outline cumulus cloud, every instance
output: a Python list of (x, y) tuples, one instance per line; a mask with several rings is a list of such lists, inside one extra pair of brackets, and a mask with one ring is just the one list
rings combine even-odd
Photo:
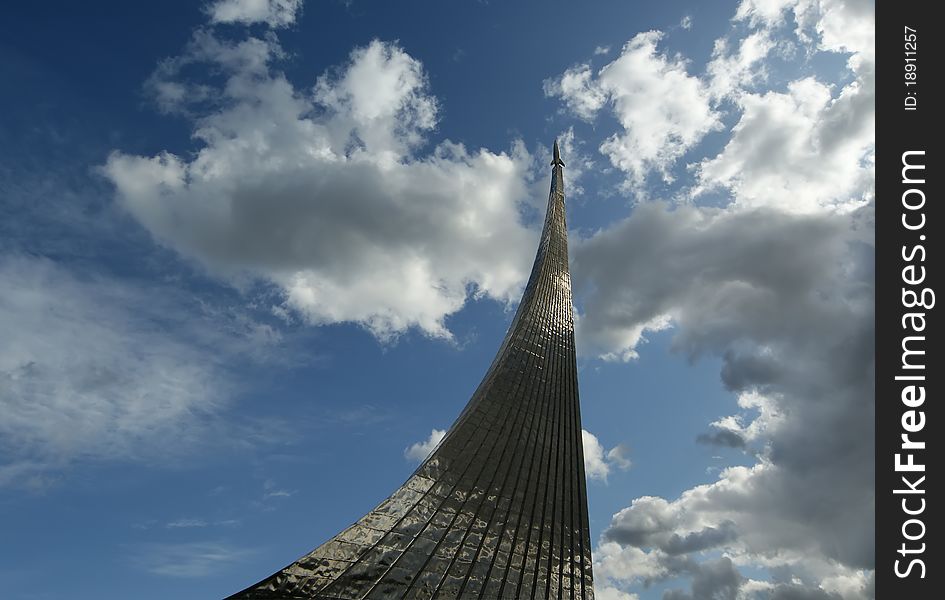
[(560, 97), (575, 115), (590, 120), (607, 104), (623, 129), (603, 142), (599, 149), (614, 166), (627, 174), (627, 184), (639, 190), (651, 170), (657, 170), (667, 182), (671, 180), (670, 166), (709, 132), (720, 127), (719, 116), (710, 105), (710, 92), (700, 79), (688, 73), (686, 60), (658, 51), (657, 45), (664, 35), (657, 30), (638, 34), (623, 47), (619, 56), (599, 70), (595, 76), (588, 65), (580, 65), (568, 70), (558, 78), (546, 81), (544, 87), (546, 95)]
[(417, 442), (413, 444), (404, 450), (405, 458), (410, 461), (421, 462), (427, 458), (431, 454), (446, 435), (446, 430), (433, 429), (430, 435), (425, 441)]
[(742, 89), (765, 79), (766, 73), (763, 61), (775, 46), (770, 31), (763, 29), (749, 34), (739, 41), (737, 49), (730, 52), (730, 42), (725, 38), (721, 38), (716, 41), (713, 51), (713, 57), (706, 67), (709, 91), (715, 101), (728, 97), (735, 97)]
[(595, 597), (599, 600), (639, 600), (639, 596), (636, 594), (627, 593), (613, 587), (604, 585), (605, 586), (594, 586)]
[(741, 118), (733, 129), (733, 135), (720, 154), (699, 164), (697, 195), (706, 189), (722, 187), (729, 189), (737, 203), (749, 206), (775, 206), (793, 212), (811, 212), (824, 208), (851, 210), (868, 203), (872, 196), (872, 156), (874, 113), (873, 81), (871, 75), (868, 80), (860, 79), (843, 88), (839, 96), (834, 98), (829, 87), (810, 77), (792, 82), (786, 92), (769, 91), (763, 94), (744, 94), (737, 100), (742, 110)]
[(872, 61), (875, 45), (875, 3), (870, 0), (742, 0), (736, 11), (735, 20), (747, 22), (756, 29), (774, 29), (786, 25), (788, 14), (792, 17), (796, 27), (795, 34), (803, 41), (813, 44), (819, 50), (850, 53), (853, 66), (863, 60)]
[[(77, 277), (53, 261), (25, 256), (0, 256), (0, 327), (5, 335), (0, 354), (0, 448), (4, 457), (0, 464), (0, 484), (40, 485), (48, 473), (81, 459), (124, 460), (167, 454), (200, 441), (208, 419), (225, 401), (230, 389), (217, 353), (201, 351), (210, 338), (231, 348), (241, 346), (241, 336), (220, 333), (201, 341), (199, 321), (166, 316), (182, 313), (179, 304), (158, 294), (98, 276)], [(185, 336), (177, 335), (178, 326), (190, 332)]]
[(740, 21), (747, 20), (756, 26), (761, 25), (771, 26), (783, 22), (785, 12), (803, 3), (807, 4), (805, 0), (800, 1), (796, 0), (742, 0), (736, 10), (734, 19)]
[[(283, 54), (274, 37), (223, 41), (201, 30), (182, 56), (162, 63), (152, 80), (173, 83), (181, 91), (158, 100), (191, 118), (200, 148), (191, 158), (164, 153), (149, 157), (113, 152), (102, 170), (114, 185), (119, 203), (162, 243), (226, 279), (248, 276), (274, 285), (283, 298), (276, 310), (290, 311), (313, 324), (357, 322), (381, 339), (389, 339), (413, 326), (434, 337), (450, 337), (443, 319), (460, 309), (471, 294), (512, 302), (518, 295), (538, 235), (520, 224), (519, 205), (528, 195), (530, 157), (519, 143), (508, 153), (474, 150), (446, 141), (422, 157), (415, 150), (435, 125), (438, 107), (421, 64), (395, 44), (374, 41), (353, 51), (346, 63), (318, 78), (310, 92), (297, 90), (273, 65)], [(207, 64), (222, 75), (222, 83), (210, 93), (187, 82), (181, 65)]]
[(817, 11), (812, 7), (806, 12), (813, 13), (811, 20), (814, 28), (819, 36), (819, 48), (826, 51), (852, 53), (851, 66), (855, 68), (864, 62), (874, 61), (875, 43), (875, 3), (870, 0), (823, 0), (816, 6)]
[(733, 521), (722, 521), (716, 526), (709, 526), (680, 534), (679, 530), (683, 528), (671, 504), (662, 498), (645, 496), (634, 500), (630, 508), (624, 509), (615, 515), (611, 524), (604, 534), (604, 539), (625, 545), (647, 548), (657, 548), (666, 555), (673, 556), (691, 553), (719, 546), (732, 540), (736, 537), (735, 527)]
[[(777, 1), (744, 0), (739, 6), (735, 19), (751, 25), (734, 53), (727, 52), (727, 39), (717, 40), (713, 59), (706, 68), (710, 88), (717, 99), (728, 98), (736, 104), (741, 114), (724, 149), (717, 155), (694, 164), (698, 182), (692, 191), (695, 198), (707, 190), (723, 189), (730, 193), (736, 203), (748, 206), (776, 206), (792, 212), (811, 212), (823, 209), (849, 211), (867, 204), (872, 199), (875, 107), (874, 23), (872, 2), (812, 2), (807, 0)], [(786, 24), (788, 13), (794, 15), (796, 42), (807, 47), (809, 53), (820, 51), (848, 53), (853, 81), (838, 89), (811, 76), (789, 82), (785, 91), (745, 92), (766, 75), (763, 60), (778, 43), (776, 38)], [(781, 44), (794, 42), (781, 38)]]
[(582, 437), (586, 477), (589, 479), (595, 479), (605, 481), (610, 470), (604, 459), (604, 450), (597, 437), (585, 430), (582, 430)]
[[(871, 192), (874, 107), (873, 5), (870, 1), (742, 0), (734, 20), (748, 25), (736, 35), (719, 38), (703, 75), (690, 75), (686, 59), (657, 50), (664, 33), (653, 30), (635, 35), (614, 60), (595, 73), (588, 64), (580, 64), (543, 83), (545, 95), (560, 98), (569, 112), (591, 122), (607, 107), (621, 128), (602, 143), (599, 151), (628, 176), (624, 185), (645, 197), (644, 183), (649, 172), (658, 171), (665, 181), (673, 181), (672, 166), (711, 131), (721, 129), (720, 104), (733, 101), (741, 116), (724, 151), (693, 164), (698, 179), (691, 193), (697, 197), (707, 191), (725, 189), (738, 202), (753, 206), (776, 205), (788, 210), (809, 211), (825, 206), (847, 211), (869, 202)], [(820, 51), (850, 53), (849, 66), (857, 77), (838, 92), (812, 77), (790, 82), (786, 90), (749, 93), (767, 80), (766, 60), (775, 50), (792, 48), (795, 43), (806, 47), (809, 53)], [(796, 26), (793, 41), (783, 35), (790, 14)]]
[(594, 74), (589, 64), (581, 64), (566, 70), (562, 75), (555, 79), (548, 79), (543, 82), (544, 95), (551, 97), (560, 97), (572, 113), (585, 120), (591, 121), (607, 101), (606, 93), (593, 81)]
[[(675, 207), (656, 202), (638, 206), (630, 217), (576, 245), (574, 260), (575, 286), (584, 292), (584, 306), (579, 332), (584, 352), (632, 357), (645, 329), (662, 329), (673, 323), (682, 330), (676, 344), (683, 349), (699, 347), (692, 339), (737, 334), (754, 335), (750, 328), (757, 324), (768, 330), (780, 330), (778, 315), (795, 314), (802, 308), (794, 302), (812, 294), (813, 285), (829, 288), (834, 270), (841, 267), (824, 262), (824, 256), (837, 256), (849, 234), (842, 219), (817, 216), (792, 216), (770, 209), (743, 211), (685, 206)], [(754, 367), (764, 360), (764, 355), (752, 358)], [(741, 375), (733, 371), (729, 378)]]
[(239, 23), (244, 24), (265, 23), (271, 27), (284, 27), (294, 23), (302, 5), (302, 0), (217, 0), (206, 6), (206, 11), (213, 23)]
[(612, 469), (627, 470), (632, 466), (629, 456), (629, 449), (622, 444), (606, 450), (595, 435), (582, 429), (582, 438), (586, 478), (606, 482)]
[(780, 376), (777, 359), (771, 356), (763, 357), (747, 356), (736, 360), (731, 352), (727, 353), (733, 358), (723, 366), (722, 380), (730, 390), (741, 390), (748, 389), (753, 391), (743, 391), (738, 395), (737, 405), (744, 411), (740, 414), (727, 416), (709, 424), (713, 432), (698, 435), (696, 440), (700, 443), (743, 449), (747, 449), (752, 442), (765, 439), (765, 434), (775, 429), (780, 423), (784, 416), (780, 411), (780, 403), (774, 399), (766, 397), (754, 390), (754, 382), (770, 380)]
[(584, 346), (626, 355), (635, 349), (647, 324), (661, 319), (675, 327), (674, 347), (693, 358), (711, 354), (723, 359), (723, 383), (738, 395), (739, 413), (717, 420), (700, 441), (754, 449), (757, 465), (724, 469), (716, 483), (692, 488), (674, 501), (643, 497), (615, 516), (597, 555), (602, 565), (626, 562), (605, 557), (633, 548), (650, 556), (650, 571), (604, 569), (627, 581), (667, 578), (682, 572), (667, 557), (723, 548), (737, 564), (790, 567), (806, 585), (817, 588), (828, 573), (842, 573), (857, 580), (864, 590), (872, 567), (872, 293), (870, 248), (858, 240), (851, 214), (798, 215), (772, 209), (742, 210), (685, 206), (674, 208), (656, 203), (638, 206), (629, 218), (577, 246), (575, 262), (576, 286), (588, 290), (580, 333)]

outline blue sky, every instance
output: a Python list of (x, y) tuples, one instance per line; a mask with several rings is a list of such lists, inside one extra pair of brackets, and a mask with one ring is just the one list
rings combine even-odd
[(590, 509), (598, 596), (606, 600), (708, 598), (872, 598), (872, 303), (873, 3), (861, 1), (764, 0), (630, 3), (381, 3), (284, 0), (221, 0), (202, 2), (18, 5), (0, 26), (0, 332), (0, 585), (11, 598), (152, 598), (221, 598), (291, 562), (367, 512), (411, 473), (435, 431), (448, 428), (485, 372), (508, 326), (534, 253), (548, 185), (549, 144), (561, 139), (567, 189)]

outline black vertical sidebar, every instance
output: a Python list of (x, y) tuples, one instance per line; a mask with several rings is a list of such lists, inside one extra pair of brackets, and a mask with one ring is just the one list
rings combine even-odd
[(943, 410), (937, 406), (943, 401), (945, 366), (940, 349), (944, 345), (941, 310), (937, 305), (943, 269), (940, 238), (945, 232), (941, 205), (942, 145), (938, 114), (943, 108), (940, 77), (942, 70), (942, 26), (932, 15), (936, 3), (912, 1), (890, 2), (877, 2), (876, 53), (876, 401), (876, 597), (881, 600), (941, 598), (945, 584), (945, 571), (939, 547), (945, 540), (940, 529), (943, 495), (932, 493), (932, 488), (943, 489)]

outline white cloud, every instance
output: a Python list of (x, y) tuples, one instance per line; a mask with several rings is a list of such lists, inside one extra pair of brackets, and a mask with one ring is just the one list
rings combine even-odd
[(606, 481), (608, 475), (610, 470), (604, 459), (604, 450), (597, 437), (585, 430), (582, 430), (582, 437), (586, 478)]
[(606, 93), (592, 80), (593, 73), (589, 65), (583, 64), (567, 69), (558, 79), (548, 79), (543, 82), (544, 94), (549, 97), (560, 96), (570, 111), (584, 120), (592, 120), (607, 101)]
[(182, 518), (167, 523), (165, 527), (170, 529), (189, 528), (203, 528), (208, 526), (208, 524), (205, 520), (190, 518)]
[(699, 186), (694, 193), (720, 187), (730, 189), (737, 203), (749, 207), (768, 205), (794, 212), (812, 212), (826, 208), (847, 211), (863, 205), (871, 199), (873, 180), (871, 161), (873, 141), (874, 101), (872, 77), (849, 84), (834, 99), (829, 87), (811, 78), (791, 82), (786, 93), (770, 91), (763, 94), (744, 94), (738, 100), (742, 114), (730, 140), (719, 155), (698, 164)]
[(609, 104), (622, 129), (603, 142), (599, 149), (613, 165), (627, 174), (627, 184), (639, 190), (649, 172), (656, 169), (667, 182), (672, 179), (669, 170), (676, 160), (697, 143), (709, 132), (720, 127), (718, 115), (711, 107), (709, 92), (700, 79), (688, 74), (686, 61), (679, 57), (671, 57), (656, 50), (663, 33), (656, 31), (637, 34), (624, 46), (619, 57), (603, 67), (594, 78), (588, 64), (570, 69), (557, 79), (545, 82), (545, 95), (561, 97), (569, 109), (582, 118), (591, 120), (605, 104)]
[(273, 38), (225, 42), (199, 31), (183, 57), (161, 64), (154, 78), (176, 82), (189, 90), (178, 65), (208, 61), (224, 74), (225, 84), (193, 105), (185, 104), (194, 94), (183, 94), (185, 106), (170, 105), (194, 118), (194, 135), (202, 145), (192, 159), (164, 153), (149, 158), (114, 152), (102, 170), (115, 185), (119, 202), (162, 243), (198, 261), (223, 278), (248, 275), (273, 284), (283, 295), (282, 309), (290, 309), (312, 324), (356, 322), (386, 340), (413, 326), (432, 336), (450, 337), (443, 319), (461, 308), (471, 293), (512, 302), (520, 291), (537, 235), (520, 224), (517, 205), (528, 196), (528, 169), (532, 161), (520, 143), (509, 153), (471, 152), (461, 145), (444, 141), (428, 156), (416, 156), (413, 151), (435, 124), (437, 103), (430, 94), (421, 64), (395, 45), (376, 41), (353, 51), (347, 64), (318, 78), (311, 95), (300, 92), (270, 64), (283, 54)]
[(690, 30), (692, 28), (693, 20), (690, 15), (685, 15), (680, 21), (679, 25), (682, 29), (686, 30)]
[(595, 585), (604, 586), (613, 585), (624, 585), (637, 582), (650, 582), (658, 580), (666, 576), (668, 572), (666, 567), (660, 562), (654, 553), (648, 553), (632, 545), (622, 545), (611, 541), (601, 540), (595, 548), (593, 555), (594, 563)]
[(263, 499), (276, 498), (285, 498), (290, 497), (295, 493), (288, 490), (276, 489), (265, 493)]
[(194, 65), (205, 64), (216, 64), (228, 72), (241, 74), (240, 86), (250, 85), (254, 78), (265, 76), (270, 60), (283, 56), (282, 50), (271, 38), (261, 39), (252, 37), (232, 43), (222, 41), (206, 30), (197, 30), (187, 44), (183, 55), (162, 59), (145, 83), (145, 90), (161, 112), (182, 114), (194, 117), (199, 111), (206, 109), (219, 99), (219, 92), (205, 79), (192, 81), (182, 77), (181, 73)]
[(636, 594), (627, 593), (613, 587), (604, 585), (605, 586), (595, 586), (595, 597), (599, 600), (639, 600), (639, 596)]
[(855, 71), (871, 71), (875, 58), (875, 3), (871, 0), (743, 0), (736, 11), (735, 20), (748, 23), (753, 30), (775, 33), (790, 22), (788, 15), (793, 16), (794, 35), (810, 54), (820, 51), (846, 53), (850, 54), (848, 65)]
[[(738, 53), (726, 56), (723, 42), (718, 42), (714, 59), (707, 68), (715, 96), (729, 96), (742, 112), (729, 141), (720, 154), (696, 164), (698, 184), (693, 191), (696, 196), (707, 190), (723, 188), (731, 192), (736, 203), (748, 206), (772, 205), (793, 212), (811, 212), (825, 209), (847, 211), (868, 203), (872, 197), (875, 106), (874, 7), (868, 0), (814, 2), (807, 0), (781, 1), (743, 0), (735, 19), (749, 22), (754, 28), (742, 39)], [(790, 12), (795, 16), (797, 41), (807, 47), (810, 54), (819, 51), (849, 53), (848, 65), (856, 78), (835, 93), (833, 87), (810, 77), (789, 82), (786, 91), (740, 93), (743, 86), (759, 81), (755, 74), (765, 71), (751, 68), (776, 46), (775, 38)]]
[[(656, 169), (666, 181), (672, 181), (671, 169), (679, 158), (699, 143), (708, 132), (721, 128), (718, 109), (721, 102), (735, 102), (741, 115), (730, 140), (722, 153), (693, 164), (698, 183), (691, 191), (697, 196), (707, 191), (723, 189), (731, 192), (736, 202), (751, 206), (772, 205), (801, 213), (824, 208), (848, 211), (869, 202), (872, 186), (874, 97), (873, 34), (874, 7), (870, 1), (742, 0), (734, 21), (748, 24), (747, 32), (733, 45), (727, 37), (718, 39), (703, 77), (688, 75), (688, 63), (681, 57), (658, 52), (657, 45), (664, 34), (655, 30), (638, 34), (625, 45), (620, 55), (595, 75), (588, 64), (579, 65), (544, 83), (545, 95), (560, 97), (569, 111), (585, 120), (592, 120), (608, 105), (621, 128), (602, 143), (599, 151), (628, 176), (625, 183), (640, 196), (647, 197), (643, 186), (648, 173)], [(812, 53), (819, 51), (850, 53), (849, 66), (857, 77), (835, 94), (833, 88), (811, 77), (791, 82), (786, 91), (750, 92), (768, 79), (766, 60), (775, 50), (792, 48), (796, 41)], [(794, 40), (783, 36), (788, 13), (794, 16)]]
[(586, 430), (582, 430), (582, 439), (586, 478), (606, 482), (612, 469), (626, 470), (630, 468), (632, 464), (628, 456), (629, 450), (623, 445), (619, 445), (609, 450), (605, 450), (597, 437)]
[(629, 448), (622, 444), (620, 444), (607, 451), (606, 456), (606, 460), (613, 466), (620, 470), (627, 470), (632, 466), (632, 462), (629, 457)]
[(770, 26), (780, 24), (783, 20), (785, 11), (799, 4), (807, 4), (806, 0), (799, 2), (796, 0), (742, 0), (737, 9), (734, 18), (736, 20), (747, 20), (756, 26), (761, 25), (765, 25)]
[(169, 454), (200, 439), (206, 417), (222, 405), (228, 390), (227, 378), (209, 353), (204, 355), (195, 341), (180, 338), (168, 331), (173, 324), (162, 311), (174, 314), (159, 295), (99, 277), (78, 278), (51, 261), (24, 257), (0, 257), (0, 328), (4, 333), (4, 343), (0, 349), (0, 447), (5, 458), (0, 467), (0, 483), (23, 482), (79, 459), (123, 460), (156, 453)]
[(608, 46), (597, 46), (594, 50), (594, 55), (605, 55), (609, 53), (612, 47)]
[(709, 92), (716, 101), (728, 97), (735, 97), (745, 87), (763, 80), (766, 76), (764, 60), (775, 47), (769, 31), (761, 30), (750, 33), (740, 41), (736, 52), (729, 52), (729, 43), (724, 37), (716, 40), (712, 59), (706, 67)]
[(427, 458), (431, 454), (446, 435), (446, 430), (433, 429), (427, 440), (415, 443), (404, 450), (404, 455), (407, 460), (421, 462)]
[(301, 8), (303, 0), (216, 0), (205, 8), (213, 23), (240, 23), (244, 24), (265, 23), (272, 27), (284, 27), (294, 23)]
[(351, 143), (353, 137), (357, 139), (355, 143), (363, 148), (365, 154), (374, 154), (382, 161), (389, 160), (393, 162), (404, 157), (405, 152), (422, 140), (422, 133), (433, 128), (436, 122), (437, 104), (435, 99), (429, 95), (425, 75), (419, 62), (394, 45), (374, 41), (366, 47), (355, 49), (351, 54), (349, 64), (335, 76), (327, 75), (318, 78), (314, 92), (314, 102), (332, 112), (332, 120), (324, 125), (339, 134), (337, 141)]
[[(736, 467), (725, 470), (718, 482), (690, 489), (673, 502), (651, 497), (637, 498), (631, 506), (616, 514), (595, 554), (595, 572), (601, 580), (622, 586), (651, 583), (685, 575), (693, 576), (695, 585), (709, 560), (695, 560), (706, 551), (723, 551), (730, 561), (728, 565), (714, 564), (729, 597), (755, 598), (746, 592), (753, 587), (777, 596), (776, 592), (787, 595), (788, 590), (826, 598), (829, 591), (847, 600), (872, 598), (872, 570), (829, 555), (837, 549), (819, 545), (837, 540), (837, 534), (850, 538), (844, 527), (856, 527), (856, 520), (844, 516), (842, 525), (825, 521), (800, 524), (796, 517), (796, 503), (780, 495), (801, 491), (784, 489), (785, 474), (769, 463), (752, 468)], [(749, 584), (737, 573), (736, 566), (767, 568), (779, 575), (773, 582)], [(870, 560), (871, 547), (855, 549), (861, 560)], [(868, 543), (867, 533), (857, 532), (858, 543)], [(826, 527), (830, 530), (817, 532), (816, 527)], [(805, 503), (813, 499), (805, 497), (800, 501)], [(708, 593), (698, 597), (717, 597)], [(857, 517), (869, 516), (860, 512)], [(792, 582), (789, 586), (780, 581)]]
[(203, 577), (240, 563), (252, 555), (252, 551), (236, 548), (219, 541), (208, 542), (172, 543), (157, 543), (144, 545), (130, 551), (131, 559), (138, 568), (156, 575), (179, 578), (194, 578)]
[[(820, 48), (825, 51), (854, 53), (857, 57), (857, 61), (873, 62), (875, 49), (875, 3), (871, 0), (821, 0), (818, 5), (820, 12), (814, 22), (814, 28), (820, 36)], [(852, 66), (856, 67), (856, 60)]]
[(788, 13), (793, 16), (796, 26), (796, 35), (806, 42), (816, 39), (817, 49), (826, 51), (851, 53), (872, 61), (875, 44), (875, 3), (870, 0), (742, 0), (735, 14), (735, 21), (746, 21), (756, 28), (774, 29), (785, 24)]

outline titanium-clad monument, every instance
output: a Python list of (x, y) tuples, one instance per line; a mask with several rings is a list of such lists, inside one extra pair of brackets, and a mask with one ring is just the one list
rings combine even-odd
[(567, 243), (562, 162), (555, 142), (550, 196), (539, 248), (520, 306), (497, 355), (472, 398), (437, 448), (396, 492), (353, 525), (302, 558), (229, 599), (312, 598), (334, 600), (372, 598), (593, 599), (593, 586)]

